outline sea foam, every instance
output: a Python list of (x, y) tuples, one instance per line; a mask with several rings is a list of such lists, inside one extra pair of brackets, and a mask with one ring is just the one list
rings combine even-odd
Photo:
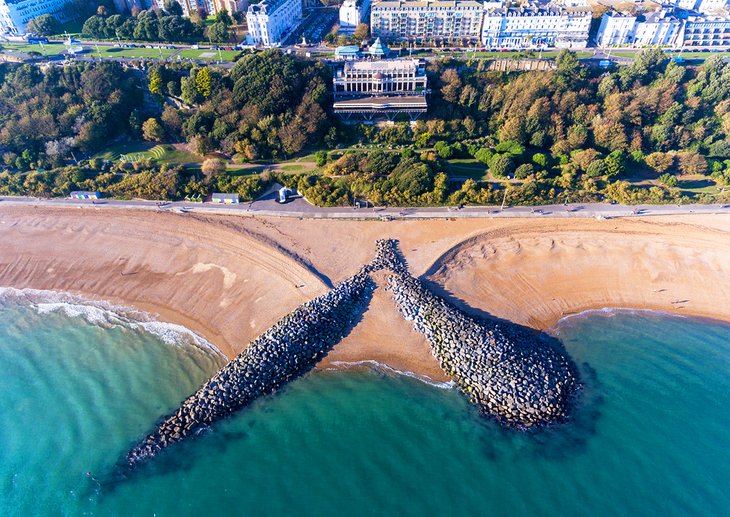
[(352, 362), (338, 361), (332, 361), (330, 364), (335, 367), (331, 370), (339, 370), (352, 367), (365, 366), (377, 371), (409, 377), (434, 387), (441, 389), (452, 389), (456, 387), (455, 381), (439, 382), (435, 381), (426, 376), (417, 374), (409, 371), (396, 369), (386, 364), (373, 360), (361, 360)]
[(196, 333), (180, 325), (156, 320), (152, 314), (129, 307), (98, 300), (94, 300), (70, 293), (26, 288), (0, 287), (0, 311), (8, 304), (26, 306), (40, 314), (59, 313), (71, 318), (80, 318), (91, 325), (107, 329), (121, 327), (137, 332), (143, 331), (154, 335), (168, 345), (181, 347), (192, 346), (217, 354), (224, 358), (224, 354), (214, 345)]

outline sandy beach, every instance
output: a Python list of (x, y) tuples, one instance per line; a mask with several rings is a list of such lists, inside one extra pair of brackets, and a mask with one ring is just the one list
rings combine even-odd
[[(331, 285), (351, 275), (372, 258), (376, 238), (398, 238), (412, 272), (427, 279), (436, 291), (470, 312), (500, 317), (544, 331), (566, 314), (608, 307), (635, 308), (730, 320), (730, 215), (691, 215), (621, 219), (471, 219), (427, 221), (345, 221), (201, 215), (130, 210), (12, 207), (0, 207), (0, 286), (65, 291), (140, 309), (198, 332), (231, 358), (246, 346), (248, 342), (302, 302), (326, 292)], [(328, 356), (320, 365), (372, 360), (439, 381), (446, 380), (423, 338), (400, 317), (388, 292), (378, 288), (360, 324)]]

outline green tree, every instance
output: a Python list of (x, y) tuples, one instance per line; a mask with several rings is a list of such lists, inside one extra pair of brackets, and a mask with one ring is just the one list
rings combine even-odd
[(545, 154), (541, 153), (535, 153), (532, 157), (532, 161), (536, 164), (543, 168), (547, 168), (549, 161), (548, 163), (548, 158)]
[(178, 81), (174, 80), (169, 80), (166, 85), (167, 93), (171, 96), (176, 97), (180, 96), (181, 92), (180, 89), (180, 84)]
[(489, 166), (490, 171), (494, 177), (501, 178), (508, 176), (514, 169), (514, 164), (511, 157), (505, 154), (497, 154), (492, 157)]
[(195, 76), (195, 87), (198, 93), (204, 98), (210, 97), (211, 93), (211, 76), (208, 67), (204, 67), (199, 70)]
[(220, 23), (228, 27), (232, 25), (233, 21), (229, 13), (226, 9), (222, 9), (216, 14), (215, 19), (216, 23)]
[(586, 169), (586, 173), (588, 176), (593, 178), (602, 176), (607, 175), (608, 169), (604, 160), (598, 159), (589, 164)]
[(85, 21), (82, 28), (82, 33), (92, 38), (98, 39), (105, 38), (107, 29), (106, 21), (103, 17), (95, 15), (96, 16), (92, 16)]
[(186, 77), (182, 79), (180, 84), (181, 90), (181, 98), (185, 104), (190, 106), (196, 104), (198, 97), (198, 91), (196, 85), (195, 76), (191, 75), (190, 77)]
[(148, 88), (151, 93), (157, 95), (162, 95), (162, 78), (161, 71), (159, 66), (154, 66), (150, 68), (149, 75), (149, 79)]
[(320, 167), (324, 166), (327, 162), (327, 152), (323, 150), (322, 150), (315, 152), (315, 161), (317, 166)]
[(559, 53), (555, 60), (556, 66), (556, 83), (562, 88), (567, 88), (573, 85), (580, 79), (584, 77), (586, 72), (584, 67), (579, 63), (576, 53), (563, 48)]
[(142, 124), (142, 128), (143, 138), (146, 140), (158, 142), (164, 140), (164, 130), (156, 118), (150, 118)]
[(604, 161), (606, 166), (608, 176), (613, 177), (621, 175), (625, 172), (625, 163), (626, 159), (625, 154), (621, 151), (613, 151), (606, 157)]
[(26, 28), (27, 32), (42, 36), (49, 36), (58, 34), (62, 31), (60, 22), (51, 14), (43, 14), (28, 21)]
[(230, 40), (230, 36), (228, 26), (219, 22), (217, 22), (212, 24), (206, 28), (206, 36), (210, 42), (226, 43)]
[(515, 179), (526, 179), (534, 173), (534, 168), (532, 164), (522, 164), (516, 168), (515, 173)]
[(452, 147), (448, 145), (448, 143), (443, 141), (439, 141), (434, 145), (434, 149), (441, 158), (447, 159), (452, 157), (453, 151)]
[(665, 173), (658, 177), (659, 182), (664, 185), (671, 188), (677, 186), (678, 181), (677, 177), (671, 174)]
[(169, 15), (173, 15), (182, 16), (183, 14), (182, 6), (175, 0), (166, 0), (164, 3), (164, 11)]

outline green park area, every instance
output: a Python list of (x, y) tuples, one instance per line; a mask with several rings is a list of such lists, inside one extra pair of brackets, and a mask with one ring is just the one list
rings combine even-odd
[(143, 160), (148, 160), (159, 165), (166, 164), (185, 164), (198, 163), (202, 161), (200, 157), (184, 150), (181, 150), (170, 144), (156, 144), (149, 142), (137, 141), (139, 142), (129, 142), (113, 145), (93, 155), (92, 158), (107, 160), (113, 162), (137, 162)]
[(86, 50), (85, 55), (90, 56), (108, 58), (149, 58), (166, 59), (177, 51), (173, 49), (139, 48), (106, 47), (102, 46), (97, 47), (95, 46), (83, 46)]
[(180, 51), (175, 55), (183, 59), (192, 59), (198, 61), (202, 61), (215, 62), (220, 60), (225, 62), (233, 61), (241, 52), (234, 50), (225, 50), (201, 49), (198, 50), (194, 49), (186, 49)]
[(36, 52), (45, 56), (60, 55), (66, 48), (62, 43), (44, 44), (45, 45), (36, 44), (9, 43), (3, 42), (0, 46), (4, 52), (16, 52), (25, 53)]

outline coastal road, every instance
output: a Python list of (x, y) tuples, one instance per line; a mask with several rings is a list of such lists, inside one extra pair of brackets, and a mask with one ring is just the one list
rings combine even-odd
[(283, 204), (276, 203), (273, 192), (257, 201), (231, 205), (210, 203), (168, 202), (137, 200), (80, 200), (64, 198), (45, 199), (41, 198), (0, 196), (0, 206), (53, 207), (106, 210), (121, 209), (136, 209), (173, 212), (251, 216), (266, 216), (316, 219), (397, 220), (469, 218), (593, 218), (638, 217), (663, 215), (696, 214), (730, 214), (730, 205), (644, 205), (628, 206), (617, 204), (589, 203), (532, 207), (518, 206), (501, 208), (497, 206), (410, 208), (342, 208), (322, 208), (313, 206), (300, 197)]

